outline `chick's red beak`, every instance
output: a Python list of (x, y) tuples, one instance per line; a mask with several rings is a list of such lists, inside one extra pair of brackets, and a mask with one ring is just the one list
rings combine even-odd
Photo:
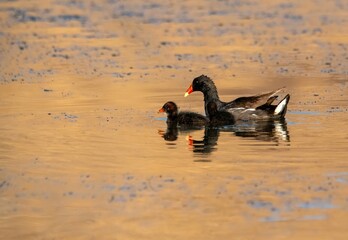
[(162, 108), (158, 110), (158, 113), (162, 113), (166, 111), (165, 110), (162, 106)]
[(190, 86), (186, 91), (184, 97), (186, 97), (193, 92), (192, 83)]

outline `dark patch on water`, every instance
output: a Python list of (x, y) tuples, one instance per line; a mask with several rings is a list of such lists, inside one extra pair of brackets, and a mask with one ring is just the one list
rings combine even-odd
[(63, 192), (63, 196), (73, 196), (74, 194), (74, 192), (73, 191), (69, 191), (64, 193)]
[(24, 50), (28, 48), (28, 45), (26, 41), (15, 41), (11, 42), (11, 45), (17, 45), (19, 49), (20, 50)]
[(261, 208), (265, 208), (271, 210), (273, 208), (273, 204), (271, 202), (260, 200), (250, 200), (246, 202), (248, 203), (247, 204), (252, 207), (255, 208), (259, 209)]
[(322, 68), (320, 72), (323, 73), (336, 73), (336, 70), (332, 68), (324, 68), (323, 70)]
[(58, 116), (57, 114), (53, 115), (51, 114), (53, 113), (49, 113), (49, 115), (51, 115), (53, 119), (59, 120), (61, 119), (65, 119), (69, 121), (70, 122), (76, 122), (78, 118), (78, 116), (72, 114), (64, 113), (65, 112), (61, 113)]
[(112, 72), (112, 76), (116, 78), (126, 78), (124, 77), (129, 76), (133, 74), (130, 72), (122, 73), (118, 72), (114, 72), (113, 74)]
[(32, 22), (41, 21), (42, 19), (42, 18), (37, 16), (28, 14), (26, 10), (22, 9), (18, 9), (12, 8), (14, 9), (10, 9), (13, 13), (12, 12), (12, 17), (19, 22)]
[(143, 12), (139, 12), (128, 10), (130, 11), (122, 11), (118, 14), (120, 15), (114, 15), (115, 18), (124, 17), (133, 17), (140, 18), (144, 17), (144, 13)]
[(208, 163), (212, 162), (212, 160), (206, 159), (195, 159), (194, 162)]
[(144, 23), (150, 24), (154, 24), (171, 23), (173, 22), (178, 23), (193, 23), (194, 21), (195, 20), (187, 16), (183, 15), (173, 18), (163, 17), (151, 17), (147, 19), (144, 20)]
[(64, 113), (62, 113), (65, 119), (68, 119), (74, 121), (78, 118), (78, 116), (70, 114)]
[(296, 22), (302, 22), (303, 18), (301, 15), (298, 15), (290, 13), (285, 13), (287, 14), (284, 14), (283, 18), (287, 20), (290, 20)]
[(47, 19), (51, 22), (62, 22), (77, 21), (83, 24), (87, 21), (87, 18), (85, 16), (77, 15), (73, 15), (65, 14), (67, 15), (62, 15), (52, 16)]
[(329, 198), (325, 199), (321, 198), (312, 198), (311, 200), (302, 202), (300, 202), (296, 205), (300, 208), (311, 209), (330, 209), (335, 208), (337, 207), (333, 204), (331, 199)]
[(182, 60), (191, 60), (193, 59), (193, 55), (191, 54), (175, 54), (175, 58), (176, 56), (177, 60), (181, 61)]
[(7, 186), (9, 186), (9, 182), (8, 182), (5, 180), (0, 183), (0, 188)]
[(228, 15), (229, 13), (228, 11), (224, 10), (211, 10), (207, 13), (210, 15), (214, 15), (212, 16), (216, 15), (219, 16)]
[(59, 23), (63, 23), (75, 21), (80, 23), (81, 24), (85, 24), (88, 20), (86, 16), (84, 16), (76, 14), (64, 14), (53, 16), (49, 16), (51, 12), (51, 10), (50, 9), (38, 10), (36, 11), (40, 11), (37, 14), (41, 15), (39, 16), (29, 12), (28, 10), (24, 9), (10, 8), (12, 9), (8, 9), (12, 12), (12, 18), (19, 22), (46, 22)]
[(55, 58), (60, 58), (69, 59), (69, 55), (65, 54), (52, 54), (51, 56)]

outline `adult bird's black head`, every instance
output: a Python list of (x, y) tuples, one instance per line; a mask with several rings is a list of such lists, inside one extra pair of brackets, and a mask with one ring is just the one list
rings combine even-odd
[(195, 78), (192, 82), (192, 83), (186, 91), (184, 96), (186, 97), (193, 92), (197, 91), (201, 91), (204, 94), (209, 92), (210, 94), (214, 93), (218, 99), (217, 91), (216, 87), (213, 81), (208, 76), (202, 75), (200, 76)]

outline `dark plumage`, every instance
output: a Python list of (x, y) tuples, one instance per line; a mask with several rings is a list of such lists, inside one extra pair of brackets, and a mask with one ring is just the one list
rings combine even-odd
[(217, 108), (217, 104), (214, 102), (210, 102), (207, 104), (207, 108), (209, 115), (210, 125), (213, 126), (218, 126), (231, 125), (235, 123), (235, 119), (233, 115), (231, 113), (224, 111), (219, 111)]
[(177, 126), (175, 125), (194, 126), (203, 126), (207, 124), (208, 124), (209, 120), (204, 116), (200, 114), (192, 112), (179, 112), (178, 109), (177, 105), (173, 102), (169, 101), (170, 102), (165, 103), (161, 109), (160, 108), (159, 112), (166, 112), (167, 116), (167, 124)]
[[(233, 113), (233, 114), (237, 120), (238, 116), (236, 114), (242, 110), (258, 109), (258, 111), (254, 112), (253, 118), (257, 118), (258, 114), (261, 114), (263, 119), (266, 115), (269, 118), (280, 118), (284, 117), (289, 98), (288, 94), (287, 99), (281, 109), (277, 109), (278, 111), (276, 112), (276, 108), (280, 105), (272, 105), (272, 102), (278, 97), (274, 95), (281, 90), (281, 89), (263, 94), (252, 96), (244, 97), (240, 97), (232, 101), (228, 102), (224, 102), (220, 100), (218, 94), (217, 89), (213, 81), (208, 77), (204, 75), (200, 76), (195, 78), (190, 86), (186, 91), (185, 96), (186, 96), (195, 91), (199, 91), (204, 94), (205, 110), (207, 117), (209, 117), (209, 114), (207, 106), (209, 102), (214, 102), (217, 106), (218, 111), (224, 110)], [(234, 110), (238, 109), (238, 111)]]

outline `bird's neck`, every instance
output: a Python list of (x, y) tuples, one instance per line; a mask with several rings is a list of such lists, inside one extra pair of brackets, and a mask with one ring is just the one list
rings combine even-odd
[(177, 120), (177, 119), (178, 114), (176, 110), (175, 112), (171, 112), (171, 113), (167, 115), (167, 122), (173, 122)]
[(206, 104), (211, 101), (216, 102), (220, 102), (217, 90), (215, 86), (210, 86), (206, 88), (203, 92), (204, 96), (204, 100), (206, 103)]
[(220, 101), (216, 87), (211, 87), (207, 89), (202, 93), (204, 94), (205, 110), (206, 116), (209, 117), (209, 115), (208, 111), (207, 106), (209, 102), (213, 102), (216, 103), (217, 107), (218, 110), (222, 104), (222, 102)]

